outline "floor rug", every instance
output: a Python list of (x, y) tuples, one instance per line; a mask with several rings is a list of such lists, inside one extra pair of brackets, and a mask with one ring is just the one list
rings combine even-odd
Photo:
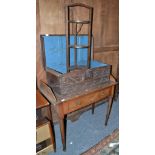
[(49, 153), (49, 155), (79, 155), (95, 145), (96, 144), (109, 135), (116, 129), (119, 128), (119, 100), (115, 101), (114, 101), (109, 119), (108, 124), (107, 126), (104, 125), (107, 105), (107, 102), (100, 104), (99, 105), (95, 107), (95, 111), (93, 115), (91, 109), (85, 112), (81, 115), (77, 121), (72, 122), (71, 120), (67, 120), (67, 133), (66, 138), (67, 136), (66, 143), (66, 151), (62, 151), (62, 146), (60, 130), (59, 124), (54, 124), (55, 133), (56, 137), (56, 152), (54, 153)]
[(112, 134), (106, 137), (94, 146), (92, 147), (88, 150), (81, 154), (82, 155), (119, 155), (119, 130), (117, 129), (113, 131)]

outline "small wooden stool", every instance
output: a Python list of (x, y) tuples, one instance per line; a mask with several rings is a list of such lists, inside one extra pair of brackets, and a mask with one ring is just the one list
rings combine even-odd
[(56, 149), (55, 140), (53, 129), (52, 115), (50, 103), (46, 100), (40, 92), (39, 90), (36, 90), (36, 110), (41, 109), (47, 107), (49, 113), (50, 119), (48, 118), (44, 118), (41, 120), (37, 120), (36, 125), (36, 154), (38, 155), (49, 154), (47, 153), (54, 150), (55, 153)]

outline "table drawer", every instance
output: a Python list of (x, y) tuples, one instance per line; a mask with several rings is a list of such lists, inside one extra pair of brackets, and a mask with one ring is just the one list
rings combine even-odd
[(110, 88), (105, 88), (107, 89), (102, 90), (89, 94), (85, 95), (70, 101), (68, 101), (68, 111), (66, 107), (65, 110), (66, 108), (66, 113), (74, 111), (86, 106), (92, 103), (93, 103), (97, 102), (107, 97), (108, 95), (109, 97), (110, 92)]
[(109, 96), (110, 96), (111, 88), (107, 88), (103, 90), (102, 90), (97, 93), (96, 100), (99, 101)]

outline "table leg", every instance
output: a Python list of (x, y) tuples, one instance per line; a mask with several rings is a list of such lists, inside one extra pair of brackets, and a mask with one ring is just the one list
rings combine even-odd
[(106, 115), (105, 126), (107, 126), (107, 124), (111, 110), (112, 106), (113, 99), (110, 95), (107, 107), (107, 111)]
[(66, 151), (66, 127), (67, 123), (66, 116), (64, 118), (60, 118), (59, 121), (60, 128), (62, 143), (63, 147), (63, 151)]
[(50, 123), (52, 131), (51, 130), (52, 137), (52, 141), (54, 148), (54, 152), (56, 152), (56, 146), (55, 135), (54, 128), (52, 115), (51, 106), (49, 104), (48, 109), (50, 119), (49, 117), (50, 121)]
[(92, 105), (92, 114), (94, 114), (95, 104), (94, 102)]

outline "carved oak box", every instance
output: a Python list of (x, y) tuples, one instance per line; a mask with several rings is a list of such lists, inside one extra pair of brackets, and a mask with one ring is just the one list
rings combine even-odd
[[(47, 83), (48, 81), (49, 86), (51, 86), (54, 92), (63, 96), (74, 95), (78, 92), (91, 89), (95, 87), (99, 87), (102, 84), (109, 82), (109, 80), (111, 69), (111, 65), (99, 62), (91, 58), (90, 65), (90, 68), (84, 67), (87, 66), (87, 49), (83, 48), (84, 49), (77, 49), (77, 62), (78, 66), (82, 66), (80, 69), (80, 67), (69, 72), (67, 72), (66, 61), (66, 36), (64, 35), (41, 35), (42, 56), (43, 56), (44, 67), (46, 71)], [(84, 44), (88, 42), (88, 36), (86, 35), (79, 35), (77, 41), (80, 44)], [(74, 51), (72, 48), (70, 51), (70, 63), (72, 67), (74, 63)], [(71, 43), (74, 43), (74, 37), (70, 35), (70, 39)], [(91, 57), (92, 57), (93, 53), (91, 53)]]

